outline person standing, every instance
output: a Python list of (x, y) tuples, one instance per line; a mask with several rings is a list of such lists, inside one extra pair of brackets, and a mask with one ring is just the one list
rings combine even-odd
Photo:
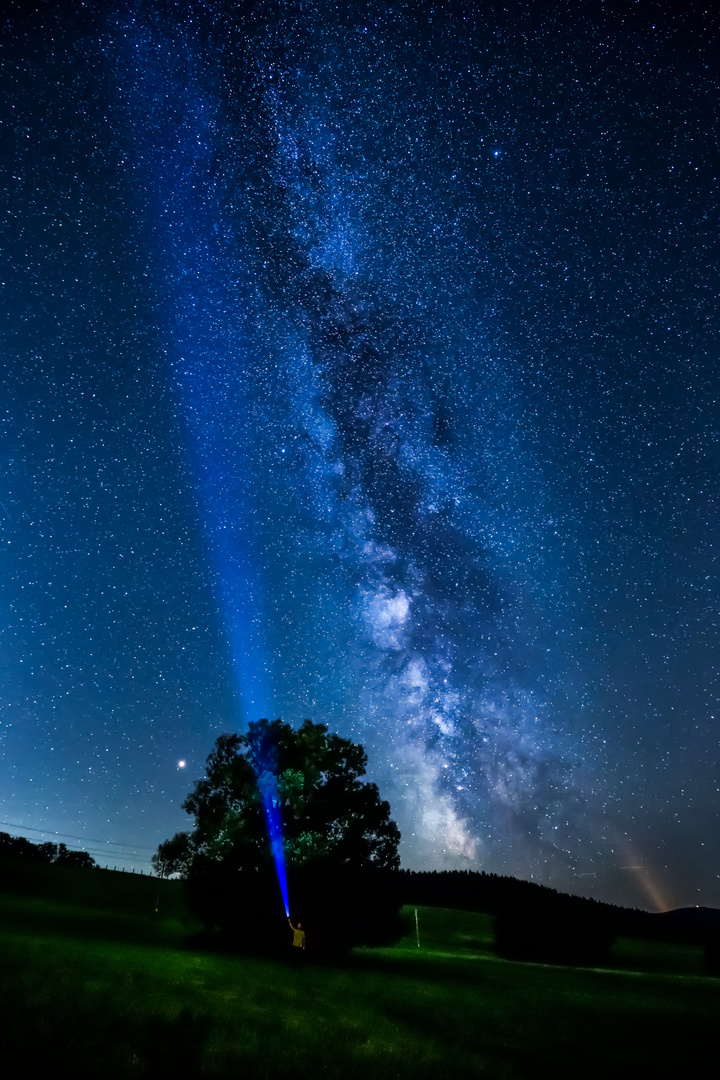
[(297, 926), (293, 926), (290, 917), (288, 917), (288, 924), (293, 932), (293, 939), (292, 944), (293, 950), (297, 949), (304, 951), (306, 947), (306, 935), (301, 922), (298, 921)]

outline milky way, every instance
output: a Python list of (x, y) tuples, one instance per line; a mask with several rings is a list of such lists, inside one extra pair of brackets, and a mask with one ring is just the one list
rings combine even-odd
[(366, 746), (370, 770), (400, 825), (405, 866), (489, 869), (640, 906), (720, 901), (717, 866), (717, 338), (717, 74), (709, 60), (718, 25), (664, 6), (519, 5), (510, 13), (490, 5), (267, 3), (152, 4), (93, 12), (25, 13), (9, 19), (4, 84), (6, 372), (3, 595), (5, 695), (0, 817), (15, 826), (79, 836), (103, 863), (120, 852), (144, 866), (152, 846), (184, 824), (178, 805), (217, 735), (263, 715), (320, 721)]

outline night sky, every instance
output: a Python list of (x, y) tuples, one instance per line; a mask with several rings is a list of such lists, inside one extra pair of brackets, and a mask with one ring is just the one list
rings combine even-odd
[(651, 908), (720, 903), (718, 573), (720, 460), (718, 19), (713, 4), (541, 2), (512, 3), (324, 2), (8, 2), (2, 22), (0, 320), (0, 830), (89, 850), (101, 864), (145, 868), (156, 845), (191, 822), (180, 808), (217, 736), (263, 716), (314, 720), (366, 746), (370, 770), (402, 831), (402, 865), (415, 869), (465, 868), (511, 874), (609, 901)]

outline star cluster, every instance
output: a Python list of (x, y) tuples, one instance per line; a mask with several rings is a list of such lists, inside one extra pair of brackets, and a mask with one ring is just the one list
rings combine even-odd
[(138, 7), (16, 5), (6, 22), (2, 109), (4, 364), (2, 520), (3, 701), (0, 818), (23, 828), (84, 836), (96, 857), (127, 850), (143, 866), (155, 845), (184, 823), (178, 806), (217, 735), (263, 715), (320, 721), (367, 747), (371, 771), (400, 826), (405, 866), (482, 868), (638, 906), (719, 902), (717, 781), (718, 217), (716, 17), (662, 3), (610, 4), (238, 3), (156, 2)]

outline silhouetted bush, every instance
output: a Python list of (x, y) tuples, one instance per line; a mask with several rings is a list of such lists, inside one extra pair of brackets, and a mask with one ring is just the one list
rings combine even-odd
[(571, 965), (595, 966), (607, 962), (615, 937), (614, 931), (607, 919), (592, 917), (560, 907), (541, 908), (521, 912), (509, 910), (495, 916), (495, 944), (498, 955), (507, 959)]
[(184, 884), (188, 908), (202, 923), (206, 930), (219, 930), (230, 945), (245, 951), (265, 953), (283, 949), (286, 939), (287, 924), (277, 882), (269, 866), (254, 870), (242, 869), (228, 861), (222, 862), (199, 855), (195, 860)]

